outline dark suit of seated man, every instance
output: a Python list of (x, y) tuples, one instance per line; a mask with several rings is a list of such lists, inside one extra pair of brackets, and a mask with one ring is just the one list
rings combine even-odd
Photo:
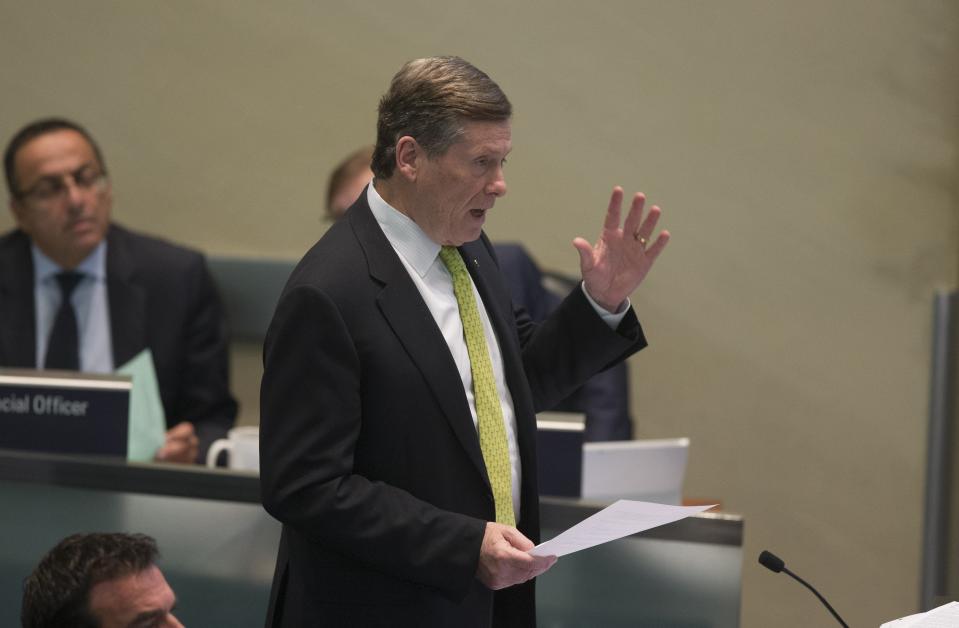
[(76, 123), (61, 119), (43, 119), (25, 126), (10, 140), (4, 156), (5, 175), (18, 228), (0, 237), (0, 367), (53, 368), (91, 372), (111, 372), (148, 347), (152, 353), (168, 427), (164, 444), (155, 452), (157, 461), (190, 462), (200, 460), (209, 444), (233, 425), (238, 408), (228, 389), (227, 339), (220, 305), (202, 254), (111, 224), (112, 189), (100, 150), (88, 132)]

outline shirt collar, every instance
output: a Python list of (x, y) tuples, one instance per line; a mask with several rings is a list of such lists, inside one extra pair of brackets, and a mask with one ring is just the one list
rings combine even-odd
[(421, 277), (425, 276), (428, 271), (435, 262), (441, 247), (429, 238), (423, 230), (410, 218), (387, 203), (378, 193), (374, 186), (376, 180), (367, 187), (367, 200), (373, 214), (390, 243), (400, 256), (406, 260)]
[[(107, 243), (105, 239), (76, 267), (75, 271), (84, 275), (92, 277), (100, 281), (106, 280), (106, 257)], [(36, 282), (41, 283), (58, 273), (63, 272), (62, 268), (40, 250), (33, 242), (31, 248)]]

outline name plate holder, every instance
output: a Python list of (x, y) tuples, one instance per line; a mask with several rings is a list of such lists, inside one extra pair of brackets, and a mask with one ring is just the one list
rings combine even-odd
[(78, 373), (69, 371), (0, 369), (0, 448), (56, 453), (127, 457), (130, 394), (133, 380), (127, 376)]

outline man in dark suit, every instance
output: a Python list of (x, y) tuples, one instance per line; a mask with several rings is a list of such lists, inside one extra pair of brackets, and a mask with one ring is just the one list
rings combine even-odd
[(199, 253), (129, 231), (111, 223), (112, 191), (101, 152), (87, 131), (75, 123), (61, 119), (43, 119), (25, 126), (11, 140), (3, 157), (11, 209), (19, 227), (0, 237), (0, 366), (110, 372), (147, 348), (151, 350), (168, 427), (164, 444), (156, 451), (156, 460), (192, 463), (200, 459), (211, 442), (224, 435), (236, 418), (236, 404), (229, 392), (226, 335), (219, 302), (203, 257)]
[(506, 190), (502, 167), (511, 147), (511, 104), (494, 81), (461, 58), (445, 57), (411, 61), (398, 72), (380, 103), (373, 183), (298, 264), (282, 294), (264, 348), (265, 369), (261, 392), (261, 483), (265, 508), (284, 523), (268, 617), (269, 626), (535, 626), (533, 579), (556, 561), (528, 554), (539, 535), (534, 412), (557, 401), (596, 372), (646, 346), (644, 336), (626, 297), (638, 286), (669, 239), (665, 231), (646, 249), (660, 211), (655, 207), (643, 218), (643, 196), (637, 195), (621, 228), (622, 189), (615, 189), (597, 246), (576, 238), (587, 290), (575, 290), (541, 326), (514, 312), (490, 243), (481, 230), (487, 213)]

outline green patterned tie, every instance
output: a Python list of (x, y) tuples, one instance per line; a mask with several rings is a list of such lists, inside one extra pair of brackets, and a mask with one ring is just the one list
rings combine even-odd
[(497, 522), (515, 527), (515, 517), (512, 503), (511, 468), (503, 416), (483, 327), (474, 297), (471, 280), (463, 260), (456, 248), (451, 246), (442, 246), (440, 257), (451, 274), (471, 366), (475, 402), (478, 421), (478, 431), (481, 449), (494, 496)]

